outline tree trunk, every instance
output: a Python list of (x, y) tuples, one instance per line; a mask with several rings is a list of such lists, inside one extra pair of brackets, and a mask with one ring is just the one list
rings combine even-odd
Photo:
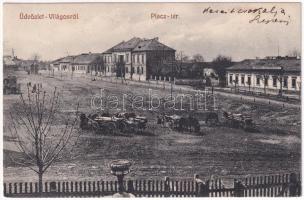
[(42, 180), (43, 178), (43, 174), (42, 169), (39, 169), (38, 178), (39, 176), (38, 185), (38, 190), (41, 195), (43, 191), (43, 184)]

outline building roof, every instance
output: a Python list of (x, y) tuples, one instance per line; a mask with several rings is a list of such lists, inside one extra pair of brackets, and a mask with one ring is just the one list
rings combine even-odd
[(158, 41), (158, 38), (153, 38), (155, 39), (143, 40), (140, 42), (138, 44), (134, 49), (134, 51), (152, 51), (156, 50), (171, 51), (175, 51), (175, 50), (163, 44)]
[(121, 42), (121, 43), (113, 47), (113, 50), (116, 51), (120, 51), (133, 50), (142, 40), (142, 39), (137, 37), (133, 37), (133, 38), (125, 42)]
[(104, 52), (104, 54), (121, 51), (147, 51), (160, 50), (171, 51), (175, 51), (175, 50), (163, 44), (158, 41), (158, 38), (148, 39), (144, 39), (136, 37), (133, 37), (133, 38), (125, 42), (126, 41), (123, 41), (120, 43), (111, 48)]
[(3, 64), (7, 66), (11, 66), (16, 65), (16, 62), (15, 62), (13, 57), (11, 56), (3, 56)]
[(249, 71), (270, 70), (282, 70), (290, 72), (300, 72), (301, 70), (301, 63), (300, 59), (284, 57), (280, 58), (274, 59), (247, 59), (240, 62), (236, 63), (232, 66), (228, 68), (227, 67), (227, 71)]
[(75, 56), (67, 56), (65, 57), (64, 57), (58, 61), (61, 63), (69, 63), (73, 62)]
[(85, 53), (81, 54), (77, 56), (74, 57), (73, 64), (89, 64), (95, 61), (96, 61), (97, 58), (102, 56), (102, 54), (98, 53)]
[(102, 56), (102, 54), (100, 53), (84, 53), (79, 55), (73, 56), (69, 56), (57, 59), (51, 62), (53, 64), (65, 63), (76, 64), (89, 64), (95, 61), (97, 58)]

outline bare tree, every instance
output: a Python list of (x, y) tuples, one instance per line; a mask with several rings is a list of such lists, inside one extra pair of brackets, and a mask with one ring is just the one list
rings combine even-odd
[(264, 89), (264, 94), (266, 94), (266, 89), (268, 86), (269, 75), (268, 74), (264, 74), (260, 77), (262, 77)]
[(39, 61), (41, 57), (38, 53), (34, 53), (31, 58), (32, 60), (38, 62)]
[(295, 49), (291, 50), (288, 54), (289, 56), (296, 57), (300, 57), (301, 55), (301, 53), (298, 49)]
[(231, 57), (224, 56), (220, 55), (218, 55), (212, 62), (212, 64), (218, 76), (220, 81), (220, 85), (223, 86), (225, 85), (226, 81), (226, 69), (231, 66), (232, 66), (232, 61)]
[(32, 62), (32, 63), (29, 70), (30, 72), (30, 73), (34, 74), (38, 74), (39, 66), (41, 56), (37, 53), (35, 53), (31, 56)]
[(204, 62), (204, 59), (202, 55), (200, 54), (194, 54), (192, 57), (195, 62)]
[(183, 63), (189, 60), (189, 57), (186, 55), (181, 51), (177, 53), (176, 52), (175, 61), (176, 59), (174, 66), (175, 69), (174, 70), (177, 74), (177, 76), (182, 76), (183, 67)]
[[(59, 94), (56, 89), (54, 91), (50, 97), (46, 91), (42, 91), (42, 85), (39, 83), (34, 92), (28, 85), (27, 90), (27, 96), (20, 95), (20, 103), (16, 105), (10, 114), (12, 123), (11, 124), (10, 131), (13, 137), (17, 138), (16, 146), (23, 156), (13, 156), (9, 155), (12, 161), (19, 165), (27, 167), (33, 171), (38, 175), (39, 192), (41, 193), (43, 187), (42, 183), (43, 175), (52, 164), (64, 156), (63, 152), (68, 146), (72, 148), (74, 144), (70, 140), (75, 139), (72, 141), (76, 142), (79, 135), (74, 138), (74, 127), (77, 120), (77, 116), (73, 119), (58, 120), (60, 107)], [(57, 124), (63, 122), (65, 123), (62, 126)], [(77, 105), (76, 114), (77, 115), (78, 106)]]

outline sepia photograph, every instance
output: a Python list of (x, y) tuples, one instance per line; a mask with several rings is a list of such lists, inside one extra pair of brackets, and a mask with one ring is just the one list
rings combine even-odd
[(2, 2), (3, 76), (3, 134), (3, 196), (13, 198), (42, 198), (151, 197), (155, 198), (230, 197), (301, 197), (301, 144), (301, 104), (302, 2), (97, 2), (54, 2), (50, 3), (34, 2), (20, 3)]

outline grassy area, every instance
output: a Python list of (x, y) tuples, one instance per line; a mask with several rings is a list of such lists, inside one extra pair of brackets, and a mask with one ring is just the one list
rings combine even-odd
[[(250, 104), (218, 95), (217, 100), (219, 108), (229, 111), (251, 114), (258, 126), (259, 132), (251, 133), (238, 129), (229, 128), (224, 126), (212, 127), (202, 126), (202, 131), (196, 134), (178, 132), (156, 125), (156, 116), (160, 113), (147, 110), (135, 111), (139, 114), (147, 116), (149, 121), (147, 133), (142, 135), (134, 134), (114, 136), (106, 135), (98, 135), (89, 131), (83, 131), (76, 146), (65, 159), (54, 164), (45, 175), (46, 180), (112, 179), (108, 165), (111, 160), (120, 159), (129, 159), (133, 161), (133, 170), (129, 177), (140, 178), (153, 178), (158, 179), (168, 176), (181, 179), (192, 178), (194, 174), (199, 174), (206, 178), (212, 175), (229, 177), (253, 174), (267, 174), (300, 171), (301, 146), (300, 131), (300, 111), (295, 109), (285, 109), (251, 103)], [(45, 76), (30, 76), (23, 74), (18, 74), (23, 90), (26, 82), (42, 83), (45, 90), (51, 91), (56, 87), (61, 90), (63, 103), (62, 114), (67, 116), (76, 108), (77, 102), (81, 102), (79, 110), (86, 113), (96, 112), (91, 106), (91, 97), (100, 92), (100, 88), (104, 88), (107, 94), (115, 94), (120, 97), (122, 93), (143, 94), (148, 95), (148, 89), (138, 86), (132, 86), (78, 78), (71, 79), (49, 78)], [(18, 97), (17, 95), (4, 96), (4, 160), (4, 181), (17, 180), (32, 181), (35, 174), (27, 169), (16, 166), (8, 160), (7, 153), (15, 150), (8, 132), (9, 121), (7, 117)], [(164, 90), (153, 90), (153, 92), (163, 96), (169, 93)]]

